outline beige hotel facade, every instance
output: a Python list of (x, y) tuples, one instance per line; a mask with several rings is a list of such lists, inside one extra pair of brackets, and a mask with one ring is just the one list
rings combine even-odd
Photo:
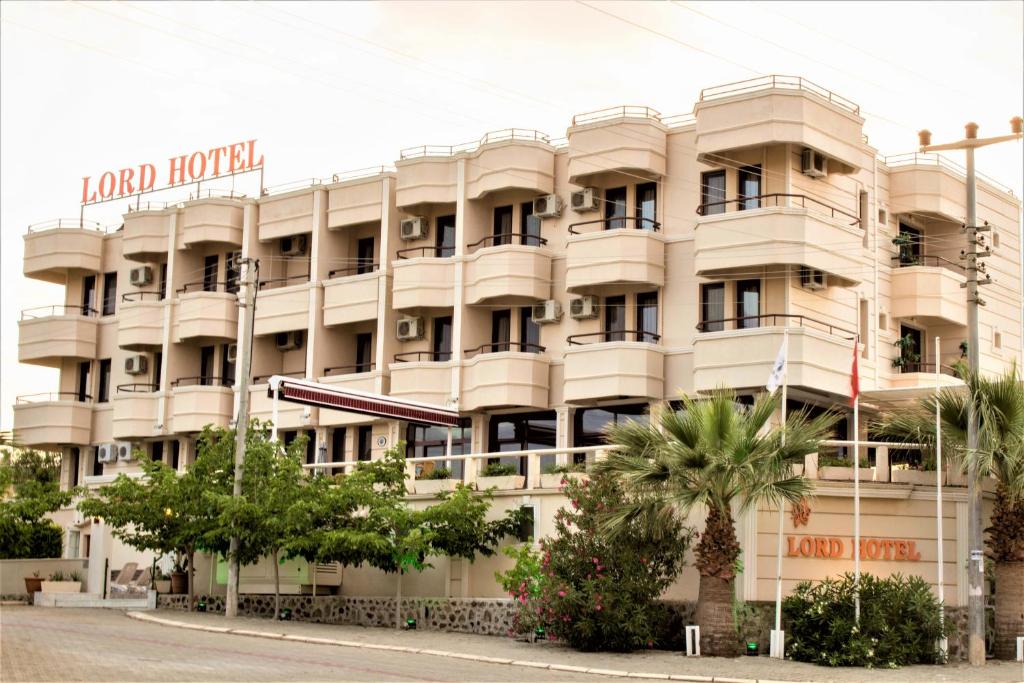
[[(112, 229), (65, 223), (34, 226), (25, 234), (24, 274), (64, 286), (64, 299), (20, 315), (19, 361), (60, 369), (55, 393), (18, 398), (14, 411), (15, 437), (26, 446), (61, 451), (64, 484), (96, 486), (138, 469), (132, 450), (182, 469), (194, 458), (195, 435), (205, 424), (232, 426), (238, 404), (239, 256), (259, 260), (250, 416), (270, 419), (267, 377), (278, 374), (458, 408), (465, 420), (454, 438), (455, 476), (472, 482), (496, 452), (528, 452), (505, 458), (522, 476), (477, 483), (498, 486), (495, 508), (532, 505), (537, 536), (553, 530), (553, 511), (565, 501), (543, 466), (599, 458), (602, 428), (612, 421), (643, 419), (653, 404), (726, 386), (748, 396), (763, 388), (788, 329), (790, 405), (848, 409), (853, 341), (858, 334), (863, 414), (916, 399), (940, 384), (959, 384), (949, 371), (967, 337), (961, 225), (966, 215), (964, 171), (950, 160), (924, 155), (880, 156), (864, 135), (858, 105), (800, 78), (772, 77), (703, 90), (692, 114), (666, 117), (647, 107), (618, 107), (574, 117), (563, 140), (520, 129), (490, 133), (471, 145), (406, 149), (394, 166), (341, 175), (255, 197), (207, 195), (168, 205), (134, 205)], [(864, 562), (864, 571), (916, 573), (936, 582), (935, 474), (900, 469), (885, 448), (864, 448), (862, 534), (877, 551)], [(1020, 200), (996, 182), (979, 181), (978, 216), (993, 226), (980, 329), (982, 369), (995, 374), (1021, 358)], [(285, 441), (309, 433), (308, 463), (366, 460), (405, 440), (409, 458), (444, 455), (444, 430), (281, 402), (277, 424)], [(849, 469), (819, 467), (809, 457), (804, 474), (818, 480), (809, 518), (785, 512), (784, 586), (852, 569), (852, 487)], [(739, 519), (745, 569), (736, 589), (746, 599), (773, 600), (777, 514), (761, 509)], [(489, 557), (471, 564), (439, 559), (435, 569), (405, 580), (410, 595), (500, 597), (492, 572), (506, 561)], [(944, 476), (943, 540), (947, 605), (966, 605), (966, 490), (955, 472)], [(90, 557), (90, 585), (99, 586), (104, 565), (145, 558), (116, 542), (102, 522), (61, 511), (68, 557)], [(376, 572), (292, 563), (285, 574), (289, 592), (309, 591), (313, 578), (348, 595), (392, 595), (393, 579)], [(269, 589), (268, 571), (260, 565), (243, 571), (243, 592)], [(442, 482), (409, 480), (412, 499), (425, 505)], [(671, 592), (674, 597), (696, 598), (696, 572), (690, 567)], [(203, 573), (199, 587), (223, 591), (223, 570)], [(909, 336), (912, 345), (899, 368), (897, 340)], [(848, 419), (836, 438), (851, 438)]]

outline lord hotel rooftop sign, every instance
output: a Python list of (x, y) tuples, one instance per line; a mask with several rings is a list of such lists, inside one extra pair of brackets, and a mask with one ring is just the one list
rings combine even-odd
[[(262, 169), (265, 157), (256, 154), (256, 140), (250, 140), (172, 157), (162, 164), (144, 163), (138, 166), (103, 172), (94, 183), (93, 176), (83, 177), (82, 205), (94, 204), (215, 178), (234, 175)], [(157, 178), (166, 178), (161, 186), (157, 187)]]

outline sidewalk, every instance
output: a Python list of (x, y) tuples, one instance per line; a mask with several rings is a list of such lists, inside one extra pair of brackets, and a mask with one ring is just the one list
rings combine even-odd
[(775, 660), (765, 657), (709, 658), (689, 658), (674, 652), (654, 651), (630, 654), (582, 653), (548, 641), (531, 644), (505, 638), (433, 631), (403, 631), (299, 622), (276, 622), (265, 619), (247, 618), (227, 619), (221, 615), (162, 610), (145, 613), (127, 613), (130, 618), (158, 621), (169, 627), (206, 628), (223, 632), (229, 629), (247, 637), (274, 637), (280, 639), (316, 639), (326, 647), (370, 647), (376, 649), (402, 648), (420, 652), (424, 656), (444, 656), (463, 659), (472, 658), (508, 665), (592, 673), (598, 675), (628, 676), (637, 679), (666, 679), (728, 683), (818, 682), (823, 683), (877, 683), (951, 681), (962, 683), (1024, 682), (1024, 665), (1014, 662), (989, 662), (985, 668), (975, 669), (963, 663), (940, 666), (915, 666), (894, 670), (873, 670), (857, 668), (825, 668), (797, 662)]

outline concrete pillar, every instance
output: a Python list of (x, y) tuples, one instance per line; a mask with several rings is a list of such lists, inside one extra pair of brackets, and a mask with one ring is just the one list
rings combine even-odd
[(883, 446), (875, 448), (875, 482), (889, 482), (891, 474), (890, 470), (889, 451), (888, 447)]
[(101, 598), (106, 597), (104, 593), (104, 580), (107, 571), (106, 566), (110, 548), (110, 534), (104, 520), (94, 517), (90, 532), (90, 544), (88, 576), (89, 593), (98, 594)]

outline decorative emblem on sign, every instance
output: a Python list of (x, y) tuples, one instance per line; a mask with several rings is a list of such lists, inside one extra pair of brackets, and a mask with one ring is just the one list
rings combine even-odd
[(794, 505), (791, 514), (794, 527), (805, 526), (807, 525), (811, 511), (808, 501), (806, 499), (802, 499)]

